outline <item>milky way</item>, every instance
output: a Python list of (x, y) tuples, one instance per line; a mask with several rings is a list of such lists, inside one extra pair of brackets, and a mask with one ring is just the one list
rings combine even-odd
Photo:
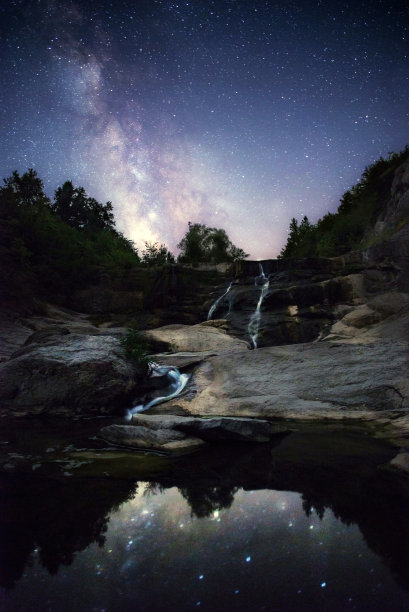
[(344, 191), (357, 181), (365, 166), (392, 151), (400, 151), (408, 142), (409, 97), (409, 10), (402, 2), (365, 0), (359, 3), (320, 1), (161, 1), (5, 1), (0, 9), (2, 36), (1, 140), (0, 177), (8, 177), (15, 168), (22, 173), (31, 166), (37, 170), (49, 195), (67, 179), (85, 187), (88, 194), (104, 202), (112, 200), (118, 227), (142, 249), (145, 240), (165, 242), (173, 252), (191, 221), (224, 228), (235, 244), (244, 248), (254, 258), (275, 257), (284, 244), (290, 219), (306, 214), (314, 222), (329, 210), (334, 212)]

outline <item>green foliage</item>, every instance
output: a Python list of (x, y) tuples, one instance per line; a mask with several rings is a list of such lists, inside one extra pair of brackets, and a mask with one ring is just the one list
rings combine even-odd
[[(10, 178), (4, 180), (4, 187), (0, 188), (0, 264), (3, 281), (3, 292), (6, 298), (20, 298), (37, 296), (43, 299), (51, 298), (64, 301), (76, 290), (82, 288), (95, 281), (102, 269), (108, 269), (118, 275), (124, 270), (139, 265), (139, 257), (131, 241), (115, 230), (111, 204), (102, 205), (87, 196), (82, 188), (75, 188), (68, 181), (56, 193), (54, 204), (44, 195), (42, 182), (33, 169), (21, 176), (15, 171)], [(64, 213), (63, 193), (67, 207)]]
[(147, 355), (149, 351), (149, 345), (145, 338), (140, 333), (137, 329), (132, 327), (127, 329), (125, 335), (120, 338), (120, 344), (127, 359), (128, 359), (139, 365), (146, 366), (149, 361)]
[(304, 216), (299, 226), (297, 221), (294, 217), (290, 223), (289, 234), (286, 245), (282, 250), (279, 256), (284, 258), (298, 257), (305, 257), (309, 256), (314, 252), (315, 246), (315, 228), (309, 221), (307, 216)]
[(318, 256), (329, 257), (339, 255), (359, 247), (366, 231), (376, 220), (389, 196), (394, 172), (409, 156), (409, 146), (399, 153), (391, 153), (387, 159), (381, 158), (372, 165), (365, 168), (360, 181), (343, 195), (336, 213), (328, 213), (313, 226), (305, 216), (299, 226), (296, 218), (291, 220), (287, 242), (279, 256), (297, 258), (312, 256)]
[(184, 263), (190, 263), (195, 264), (203, 262), (210, 263), (217, 263), (242, 260), (248, 256), (243, 249), (236, 247), (230, 240), (224, 229), (207, 227), (206, 225), (197, 223), (193, 224), (189, 221), (188, 226), (188, 231), (177, 246), (181, 251), (177, 261)]
[(17, 202), (22, 206), (27, 206), (43, 204), (47, 206), (50, 204), (49, 200), (43, 192), (43, 184), (41, 180), (37, 175), (36, 171), (31, 168), (21, 177), (18, 172), (14, 171), (11, 177), (3, 179), (5, 186), (2, 191), (8, 192), (8, 196), (14, 195)]
[(107, 202), (104, 206), (92, 198), (88, 197), (83, 187), (74, 188), (72, 182), (66, 181), (63, 186), (58, 188), (55, 193), (55, 200), (52, 206), (53, 211), (67, 224), (77, 229), (108, 229), (113, 230), (115, 226), (114, 216), (112, 210), (112, 202)]
[(174, 263), (175, 259), (174, 255), (170, 252), (164, 244), (145, 242), (145, 249), (142, 253), (141, 263), (147, 266), (154, 266), (163, 265), (167, 263)]

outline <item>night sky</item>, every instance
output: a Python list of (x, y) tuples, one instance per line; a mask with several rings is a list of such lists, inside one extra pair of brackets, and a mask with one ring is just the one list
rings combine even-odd
[(50, 197), (66, 179), (84, 187), (89, 195), (103, 202), (112, 200), (118, 229), (142, 248), (145, 240), (164, 242), (174, 252), (190, 221), (224, 228), (234, 243), (255, 258), (275, 257), (285, 242), (290, 218), (306, 215), (314, 222), (328, 211), (335, 212), (342, 194), (358, 180), (365, 166), (392, 151), (399, 151), (408, 143), (409, 93), (409, 9), (407, 3), (386, 0), (354, 2), (317, 0), (301, 1), (190, 0), (102, 1), (7, 0), (1, 4), (1, 72), (0, 107), (1, 125), (0, 178), (35, 167)]

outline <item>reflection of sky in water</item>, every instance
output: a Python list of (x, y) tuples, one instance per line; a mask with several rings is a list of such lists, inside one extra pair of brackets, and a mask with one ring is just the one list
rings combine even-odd
[(32, 568), (28, 567), (10, 595), (10, 610), (107, 610), (186, 610), (198, 608), (212, 610), (403, 610), (409, 609), (409, 594), (399, 587), (379, 558), (367, 548), (358, 527), (344, 525), (327, 509), (322, 521), (313, 510), (308, 518), (302, 508), (301, 496), (297, 493), (273, 491), (237, 492), (231, 509), (215, 510), (210, 517), (202, 519), (192, 517), (189, 505), (175, 487), (154, 495), (147, 485), (140, 485), (134, 498), (111, 514), (105, 546), (100, 549), (95, 543), (76, 555), (73, 565), (61, 566), (57, 575), (51, 576), (36, 563)]

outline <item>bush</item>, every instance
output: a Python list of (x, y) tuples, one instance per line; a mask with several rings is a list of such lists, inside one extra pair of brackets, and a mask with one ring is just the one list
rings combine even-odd
[(128, 328), (124, 336), (120, 337), (120, 344), (127, 359), (128, 359), (139, 365), (147, 366), (149, 360), (147, 355), (150, 349), (149, 344), (136, 328)]

